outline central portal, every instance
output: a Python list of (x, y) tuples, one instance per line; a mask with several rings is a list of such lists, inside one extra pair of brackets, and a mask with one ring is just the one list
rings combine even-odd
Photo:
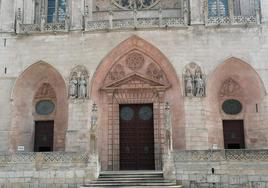
[(120, 170), (155, 170), (154, 147), (154, 129), (153, 104), (125, 104), (120, 106)]

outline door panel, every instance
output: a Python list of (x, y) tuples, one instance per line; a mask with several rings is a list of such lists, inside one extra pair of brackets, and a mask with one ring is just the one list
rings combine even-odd
[(224, 120), (223, 123), (224, 141), (225, 150), (226, 149), (243, 149), (245, 148), (244, 133), (244, 125), (243, 120)]
[(36, 121), (35, 124), (35, 132), (34, 147), (34, 151), (37, 152), (48, 152), (53, 151), (53, 145), (54, 127), (54, 121)]
[(152, 170), (155, 168), (154, 161), (154, 137), (153, 114), (153, 104), (144, 104), (140, 105), (136, 104), (129, 105), (120, 105), (120, 170)]

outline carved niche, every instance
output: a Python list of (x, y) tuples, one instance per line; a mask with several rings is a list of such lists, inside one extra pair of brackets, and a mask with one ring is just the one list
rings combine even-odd
[(205, 76), (202, 71), (200, 66), (199, 66), (195, 63), (191, 62), (193, 63), (188, 64), (185, 69), (183, 74), (184, 86), (184, 90), (185, 96), (190, 97), (204, 97), (206, 94), (206, 89)]
[(225, 80), (222, 85), (220, 91), (220, 97), (236, 97), (241, 95), (242, 89), (241, 91), (241, 86), (233, 79), (231, 78), (229, 78)]
[(72, 71), (70, 75), (69, 84), (69, 98), (72, 99), (84, 99), (88, 97), (88, 82), (89, 76), (87, 71), (85, 67), (81, 66), (76, 66)]

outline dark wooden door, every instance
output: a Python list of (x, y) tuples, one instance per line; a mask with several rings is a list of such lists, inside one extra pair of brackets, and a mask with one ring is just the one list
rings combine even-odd
[(223, 123), (224, 141), (224, 145), (225, 149), (243, 149), (245, 148), (244, 129), (244, 125), (243, 120), (224, 120)]
[(154, 137), (153, 114), (153, 104), (129, 104), (127, 105), (120, 105), (120, 170), (155, 170), (154, 151)]
[(48, 152), (53, 151), (53, 144), (54, 126), (54, 121), (36, 121), (35, 124), (35, 130), (34, 147), (34, 151), (37, 152)]

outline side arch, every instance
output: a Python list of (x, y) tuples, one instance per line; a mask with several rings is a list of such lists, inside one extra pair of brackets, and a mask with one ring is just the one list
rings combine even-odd
[[(208, 141), (210, 146), (217, 144), (220, 148), (224, 148), (223, 129), (222, 120), (243, 120), (244, 122), (246, 147), (250, 149), (257, 148), (261, 148), (263, 143), (265, 143), (265, 136), (262, 135), (261, 130), (257, 133), (256, 130), (263, 126), (261, 122), (256, 122), (255, 120), (257, 116), (262, 116), (262, 113), (256, 113), (256, 105), (260, 105), (264, 98), (266, 93), (265, 88), (263, 82), (258, 74), (251, 65), (238, 58), (232, 57), (226, 60), (222, 64), (218, 65), (211, 75), (209, 76), (207, 88), (207, 111), (206, 113), (207, 117)], [(243, 112), (237, 115), (227, 115), (223, 112), (221, 108), (223, 100), (228, 99), (234, 98), (240, 100), (243, 104)], [(222, 89), (223, 85), (230, 80), (238, 85), (233, 89), (237, 90), (230, 93), (223, 94)], [(259, 135), (259, 141), (256, 141), (254, 134), (260, 134)]]
[(14, 85), (11, 97), (12, 103), (12, 114), (11, 129), (10, 146), (10, 151), (16, 151), (18, 146), (24, 146), (26, 151), (32, 151), (34, 146), (34, 128), (35, 120), (33, 114), (34, 105), (34, 101), (35, 95), (38, 90), (42, 84), (47, 83), (52, 87), (55, 92), (57, 100), (55, 105), (54, 132), (53, 147), (55, 151), (64, 151), (65, 147), (65, 136), (67, 128), (68, 105), (67, 100), (67, 91), (65, 82), (63, 78), (60, 74), (54, 67), (47, 63), (42, 61), (39, 61), (26, 69), (17, 79)]
[[(101, 160), (103, 165), (102, 166), (104, 169), (107, 168), (108, 158), (108, 126), (109, 122), (108, 117), (108, 112), (109, 104), (112, 99), (108, 99), (104, 95), (102, 89), (105, 84), (108, 73), (116, 68), (114, 65), (119, 62), (130, 54), (134, 51), (143, 54), (147, 58), (152, 60), (165, 74), (170, 86), (165, 92), (164, 99), (162, 100), (171, 103), (172, 119), (173, 136), (172, 134), (174, 149), (185, 149), (185, 130), (184, 119), (183, 100), (182, 93), (179, 80), (176, 72), (173, 67), (169, 61), (161, 51), (154, 46), (138, 36), (135, 35), (122, 42), (109, 53), (101, 62), (93, 76), (91, 83), (91, 92), (90, 90), (91, 99), (99, 105), (100, 109), (100, 114), (105, 114), (100, 120), (99, 125), (101, 125), (98, 130), (98, 145), (100, 156), (103, 156)], [(165, 119), (160, 119), (162, 125), (164, 120)], [(121, 69), (119, 65), (118, 71), (120, 72)], [(137, 77), (139, 75), (132, 75), (133, 77)], [(146, 73), (146, 70), (140, 71)]]

